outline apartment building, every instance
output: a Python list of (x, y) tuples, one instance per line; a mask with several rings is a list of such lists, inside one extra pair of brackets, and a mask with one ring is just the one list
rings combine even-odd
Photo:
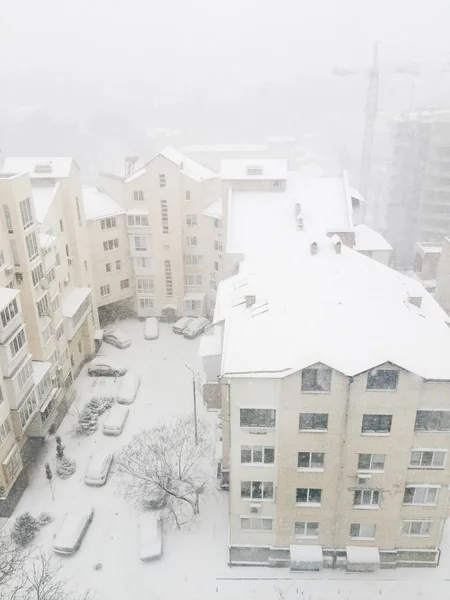
[(217, 284), (220, 279), (223, 248), (220, 213), (221, 185), (217, 174), (172, 148), (168, 147), (126, 178), (102, 174), (100, 178), (100, 186), (125, 209), (126, 214), (130, 253), (133, 262), (134, 278), (133, 287), (136, 291), (136, 309), (139, 317), (158, 316), (175, 318), (180, 315), (198, 316), (213, 313)]
[(450, 231), (450, 112), (430, 109), (403, 115), (397, 118), (394, 127), (394, 146), (390, 192), (387, 210), (387, 238), (394, 248), (398, 264), (407, 267), (411, 267), (414, 259), (414, 246), (416, 242), (424, 242), (441, 243)]
[(148, 223), (148, 216), (133, 211), (127, 216), (125, 209), (103, 190), (90, 186), (83, 186), (82, 190), (84, 211), (86, 217), (89, 245), (89, 251), (93, 271), (94, 291), (95, 303), (98, 308), (100, 318), (104, 313), (107, 317), (113, 309), (119, 314), (124, 311), (136, 310), (136, 283), (140, 284), (141, 292), (143, 285), (142, 280), (136, 281), (129, 247), (128, 222), (133, 226), (138, 222), (143, 224)]

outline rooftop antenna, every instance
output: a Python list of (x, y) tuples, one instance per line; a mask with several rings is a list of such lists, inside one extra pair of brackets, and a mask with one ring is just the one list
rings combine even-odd
[(135, 170), (135, 166), (138, 160), (138, 156), (133, 156), (129, 157), (125, 157), (125, 177), (129, 177), (134, 171)]

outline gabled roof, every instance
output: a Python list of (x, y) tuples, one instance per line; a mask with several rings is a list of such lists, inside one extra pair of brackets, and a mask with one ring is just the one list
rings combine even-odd
[(92, 186), (82, 186), (82, 193), (85, 216), (87, 220), (93, 220), (115, 215), (124, 214), (125, 210), (110, 196), (105, 191), (100, 188)]
[(7, 157), (4, 161), (1, 171), (5, 173), (29, 173), (31, 179), (59, 179), (69, 177), (72, 164), (76, 164), (72, 157), (39, 157), (35, 158), (29, 157)]

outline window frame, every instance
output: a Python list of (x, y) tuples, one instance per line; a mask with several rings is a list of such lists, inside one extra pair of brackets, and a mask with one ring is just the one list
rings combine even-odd
[[(361, 428), (361, 435), (387, 436), (391, 434), (392, 429), (393, 415), (391, 414), (381, 414), (365, 413), (362, 415)], [(374, 420), (376, 419), (380, 420), (385, 417), (389, 418), (389, 430), (382, 429), (384, 430), (374, 429), (364, 429), (364, 421), (370, 419)]]
[[(353, 501), (353, 508), (362, 509), (379, 509), (381, 501), (381, 491), (378, 489), (371, 489), (362, 489), (354, 490)], [(362, 501), (367, 494), (370, 495), (370, 502), (364, 502)], [(358, 504), (357, 499), (357, 495), (360, 495), (361, 500)], [(376, 502), (373, 501), (376, 496)]]
[[(375, 368), (368, 371), (366, 381), (366, 391), (382, 391), (395, 392), (397, 391), (399, 378), (400, 373), (398, 369), (380, 368)], [(374, 382), (376, 381), (376, 373), (395, 373), (395, 385), (392, 387), (380, 387), (376, 386), (372, 387), (370, 384), (372, 377)]]
[[(273, 481), (261, 480), (241, 480), (241, 500), (262, 501), (274, 501), (274, 485)], [(249, 484), (249, 486), (245, 485), (246, 489), (248, 487), (249, 492), (250, 496), (243, 495), (244, 489), (244, 484)], [(272, 494), (270, 496), (266, 495), (266, 487), (268, 493)], [(257, 486), (260, 486), (260, 496), (259, 494)], [(253, 494), (256, 492), (256, 495)]]
[[(240, 420), (240, 428), (249, 429), (257, 429), (276, 430), (276, 409), (268, 408), (252, 408), (240, 407), (240, 414), (239, 412)], [(242, 424), (243, 411), (267, 411), (267, 413), (271, 413), (271, 415), (266, 415), (270, 417), (269, 421), (274, 424), (267, 425), (265, 424), (258, 424), (254, 425), (250, 424)], [(255, 420), (257, 416), (255, 413)]]
[[(430, 537), (433, 529), (433, 525), (434, 521), (430, 519), (404, 519), (401, 523), (401, 535), (408, 537)], [(421, 527), (420, 526), (421, 532), (419, 533), (411, 533), (411, 529), (413, 525), (420, 523)], [(429, 531), (426, 533), (422, 533), (422, 529), (424, 525), (429, 525)], [(405, 531), (405, 525), (409, 524), (408, 532)]]
[[(423, 432), (445, 432), (450, 431), (450, 410), (434, 410), (424, 409), (422, 410), (417, 410), (414, 428), (414, 431)], [(424, 413), (428, 413), (431, 415), (435, 415), (437, 420), (443, 421), (443, 418), (445, 415), (448, 419), (448, 427), (437, 429), (439, 428), (432, 428), (418, 427), (418, 421), (420, 416), (424, 417)], [(438, 415), (442, 415), (439, 418)]]
[[(240, 518), (240, 523), (241, 527), (240, 527), (242, 531), (254, 531), (265, 532), (265, 531), (269, 532), (273, 531), (273, 518), (264, 516), (257, 517), (250, 515), (242, 515)], [(256, 528), (258, 527), (252, 527), (252, 521), (259, 521), (262, 527)], [(270, 528), (263, 528), (263, 521), (270, 522)], [(249, 527), (243, 527), (243, 521), (249, 521)]]
[[(408, 506), (413, 506), (411, 505), (420, 506), (437, 506), (439, 498), (439, 491), (441, 487), (440, 485), (428, 484), (412, 484), (408, 485), (405, 485), (404, 494), (402, 504)], [(414, 489), (413, 498), (414, 501), (418, 489), (419, 490), (426, 490), (426, 498), (430, 490), (435, 490), (435, 497), (433, 502), (406, 502), (405, 500), (406, 494), (408, 489)]]
[[(274, 466), (275, 462), (275, 446), (255, 445), (241, 445), (240, 458), (240, 464), (248, 466)], [(266, 451), (270, 452), (271, 450), (273, 453), (273, 460), (270, 462), (265, 460), (266, 458)], [(242, 461), (244, 451), (246, 452), (250, 452), (250, 461)], [(254, 456), (256, 452), (260, 451), (256, 449), (261, 449), (261, 461), (254, 460)]]
[[(328, 432), (329, 413), (299, 413), (299, 421), (298, 428), (299, 432), (325, 433)], [(318, 415), (326, 417), (326, 428), (317, 428), (313, 427), (309, 428), (301, 427), (301, 423), (302, 417), (306, 419), (308, 415), (312, 416), (311, 420), (313, 425)]]
[[(408, 467), (410, 469), (422, 469), (441, 470), (445, 468), (446, 461), (447, 457), (447, 449), (439, 449), (415, 448), (410, 451), (410, 459)], [(416, 465), (412, 463), (412, 457), (413, 453), (420, 453), (420, 462), (424, 461), (423, 460), (424, 454), (428, 453), (432, 453), (432, 463), (434, 462), (435, 456), (438, 453), (443, 455), (442, 464), (438, 465), (431, 464), (429, 465), (424, 465), (422, 464)]]
[[(304, 505), (320, 507), (322, 503), (323, 492), (322, 488), (296, 488), (296, 494), (295, 505), (298, 506), (306, 506)], [(312, 492), (320, 492), (319, 497), (320, 495), (320, 500), (317, 502), (311, 502), (310, 499)], [(306, 490), (306, 494), (307, 500), (303, 501), (298, 500), (299, 492), (301, 490)]]
[[(312, 367), (314, 366), (302, 369), (301, 376), (301, 393), (323, 393), (327, 394), (331, 393), (332, 377), (332, 368), (325, 366)], [(323, 376), (327, 379), (326, 383), (327, 387), (323, 388), (318, 387), (318, 376), (321, 371)], [(308, 377), (312, 373), (314, 373), (314, 383), (309, 383), (306, 381)]]
[[(307, 539), (318, 539), (319, 535), (319, 529), (320, 523), (317, 521), (294, 521), (294, 535), (296, 538)], [(316, 525), (315, 530), (316, 528), (316, 533), (313, 534), (309, 533), (308, 535), (308, 527), (312, 525)], [(297, 531), (297, 525), (303, 525), (303, 527), (298, 527), (299, 530), (303, 528), (303, 533)]]
[[(301, 472), (306, 471), (319, 472), (323, 472), (324, 470), (325, 452), (315, 452), (302, 451), (297, 453), (297, 471)], [(313, 455), (321, 456), (322, 458), (321, 466), (312, 466), (312, 459)], [(300, 455), (304, 455), (309, 457), (309, 466), (300, 466)]]
[[(386, 454), (374, 453), (358, 453), (358, 462), (357, 471), (360, 472), (380, 472), (378, 473), (384, 472), (386, 463)], [(383, 468), (373, 468), (373, 456), (384, 456), (383, 464)], [(370, 456), (369, 465), (368, 469), (360, 466), (360, 456)]]
[[(350, 528), (349, 535), (350, 539), (369, 540), (374, 540), (376, 536), (376, 524), (364, 523), (351, 523)], [(361, 535), (361, 531), (366, 527), (373, 527), (373, 535)], [(358, 535), (352, 535), (352, 528), (358, 527)]]

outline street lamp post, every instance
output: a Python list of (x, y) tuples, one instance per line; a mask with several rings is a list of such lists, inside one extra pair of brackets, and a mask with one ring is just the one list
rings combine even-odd
[(192, 375), (192, 384), (193, 398), (194, 420), (194, 422), (195, 444), (198, 445), (198, 440), (197, 419), (196, 394), (196, 384), (194, 370), (187, 365), (184, 366), (191, 371)]

